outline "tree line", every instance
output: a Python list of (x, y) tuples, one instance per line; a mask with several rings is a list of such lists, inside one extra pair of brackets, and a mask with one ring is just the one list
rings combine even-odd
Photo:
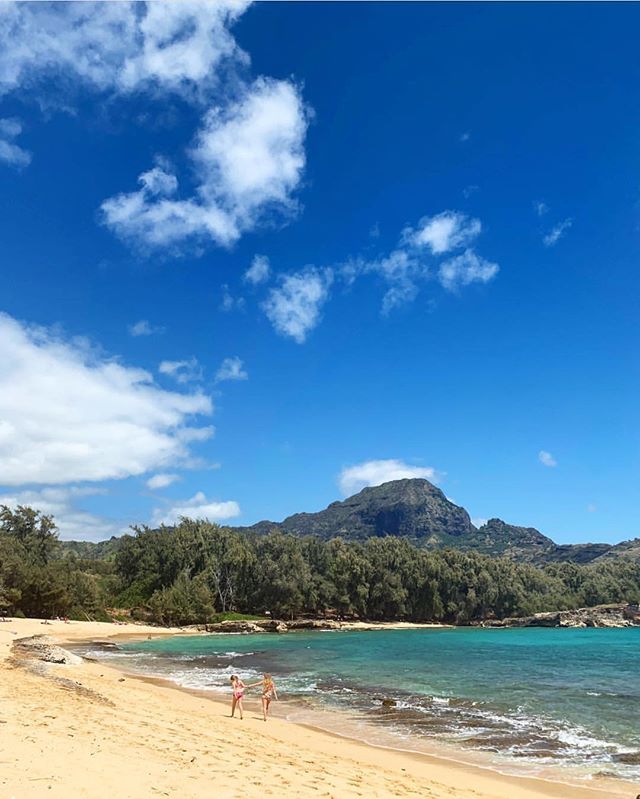
[(176, 527), (137, 528), (117, 541), (100, 559), (82, 557), (61, 547), (53, 518), (23, 506), (14, 511), (0, 507), (0, 610), (31, 616), (67, 615), (73, 618), (107, 618), (106, 609), (133, 609), (133, 615), (163, 624), (204, 623), (229, 612), (289, 618), (305, 614), (384, 620), (439, 621), (466, 624), (489, 618), (528, 615), (539, 611), (567, 609), (610, 603), (637, 602), (640, 598), (640, 564), (623, 558), (592, 565), (557, 563), (539, 567), (457, 550), (423, 550), (405, 540), (389, 536), (348, 543), (339, 537), (329, 541), (274, 532), (263, 536), (235, 531), (201, 520), (183, 519)]

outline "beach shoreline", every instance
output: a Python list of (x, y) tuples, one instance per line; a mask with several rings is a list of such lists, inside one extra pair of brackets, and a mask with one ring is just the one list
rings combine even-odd
[[(215, 784), (217, 797), (268, 796), (429, 796), (440, 799), (462, 796), (477, 799), (511, 799), (515, 793), (520, 798), (562, 797), (566, 799), (598, 799), (635, 796), (634, 787), (620, 781), (598, 780), (598, 786), (581, 786), (534, 777), (512, 776), (487, 767), (430, 754), (368, 744), (310, 724), (284, 720), (276, 713), (266, 726), (259, 719), (256, 702), (247, 703), (245, 722), (230, 719), (228, 703), (218, 697), (185, 689), (167, 680), (132, 675), (97, 660), (69, 666), (48, 664), (44, 677), (11, 662), (11, 647), (16, 639), (47, 634), (62, 646), (94, 641), (119, 641), (199, 634), (193, 630), (83, 622), (41, 624), (40, 620), (24, 619), (0, 624), (0, 669), (2, 673), (2, 725), (3, 739), (0, 761), (15, 763), (10, 775), (0, 777), (0, 786), (16, 797), (41, 796), (42, 784), (48, 782), (47, 796), (100, 796), (126, 795), (133, 798), (160, 795), (201, 796)], [(265, 778), (256, 781), (251, 768), (238, 771), (236, 751), (254, 753)], [(86, 778), (108, 774), (103, 793), (86, 790)], [(142, 765), (123, 764), (130, 750), (143, 750)], [(65, 771), (71, 747), (76, 768)], [(51, 726), (62, 727), (62, 736), (52, 735)], [(88, 724), (82, 737), (71, 731)], [(78, 685), (78, 691), (70, 690), (68, 683)], [(41, 754), (34, 762), (33, 747)], [(131, 787), (123, 793), (123, 780)], [(64, 677), (65, 685), (55, 682)]]

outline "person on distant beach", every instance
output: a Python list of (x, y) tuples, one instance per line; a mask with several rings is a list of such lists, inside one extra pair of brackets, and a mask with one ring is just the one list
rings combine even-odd
[(271, 701), (275, 699), (277, 702), (278, 698), (275, 684), (270, 673), (264, 673), (262, 681), (247, 686), (247, 688), (258, 686), (262, 686), (262, 702), (263, 718), (266, 723)]
[(242, 680), (236, 675), (231, 675), (230, 681), (233, 694), (231, 712), (231, 717), (234, 718), (236, 707), (238, 707), (240, 719), (243, 720), (243, 703), (245, 688), (246, 687)]

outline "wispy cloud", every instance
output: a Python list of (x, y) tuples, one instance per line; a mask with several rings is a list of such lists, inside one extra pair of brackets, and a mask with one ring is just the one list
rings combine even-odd
[(269, 258), (263, 255), (255, 255), (250, 266), (245, 272), (243, 277), (244, 281), (256, 286), (264, 283), (269, 280), (271, 273)]
[(22, 168), (29, 165), (32, 157), (30, 152), (22, 148), (15, 143), (15, 139), (22, 132), (22, 126), (19, 120), (12, 118), (0, 118), (0, 160), (11, 166), (18, 168)]
[(60, 532), (61, 538), (67, 540), (102, 540), (125, 532), (126, 524), (104, 518), (86, 511), (79, 507), (83, 497), (107, 493), (104, 489), (89, 487), (71, 486), (65, 487), (49, 486), (38, 489), (26, 489), (0, 495), (0, 504), (14, 509), (19, 505), (28, 506), (52, 516)]
[[(480, 257), (470, 246), (481, 233), (482, 226), (479, 220), (457, 211), (446, 211), (435, 215), (423, 217), (415, 227), (406, 227), (402, 232), (398, 246), (389, 253), (376, 259), (358, 257), (348, 260), (335, 271), (345, 283), (350, 284), (363, 274), (376, 274), (382, 277), (387, 286), (382, 303), (382, 313), (386, 315), (396, 308), (416, 298), (421, 284), (430, 280), (438, 280), (446, 290), (455, 291), (474, 282), (485, 283), (495, 278), (499, 270), (499, 266)], [(444, 262), (438, 267), (435, 259), (439, 256), (458, 250), (467, 247), (462, 253)]]
[[(341, 264), (323, 268), (309, 267), (299, 272), (280, 277), (280, 285), (271, 290), (262, 307), (278, 332), (291, 337), (299, 343), (304, 342), (308, 332), (318, 324), (322, 307), (329, 299), (329, 288), (333, 282), (349, 287), (365, 275), (377, 275), (385, 285), (381, 311), (385, 315), (416, 298), (422, 284), (428, 281), (438, 281), (447, 291), (457, 291), (473, 283), (486, 283), (494, 279), (500, 269), (498, 265), (479, 256), (470, 246), (481, 233), (481, 221), (458, 211), (445, 211), (436, 215), (423, 217), (415, 227), (408, 226), (402, 231), (396, 248), (375, 258), (360, 256), (350, 258)], [(438, 265), (437, 257), (467, 248)]]
[(552, 247), (563, 237), (572, 225), (574, 221), (570, 218), (567, 218), (553, 227), (543, 238), (543, 242), (546, 247)]
[(343, 495), (348, 496), (368, 486), (376, 486), (391, 481), (409, 478), (423, 478), (436, 483), (441, 478), (433, 467), (421, 467), (412, 465), (398, 459), (387, 459), (385, 460), (369, 460), (342, 469), (338, 478), (338, 484)]
[(222, 288), (222, 297), (218, 307), (221, 312), (228, 313), (235, 311), (240, 311), (244, 310), (246, 304), (245, 299), (241, 296), (234, 296), (231, 292), (228, 284), (223, 284)]
[(455, 249), (467, 246), (481, 233), (482, 227), (478, 219), (471, 218), (461, 212), (451, 211), (445, 211), (431, 217), (423, 217), (419, 222), (417, 228), (406, 228), (402, 237), (405, 244), (419, 248), (426, 247), (435, 255), (440, 255)]
[(548, 206), (545, 202), (541, 201), (534, 201), (533, 207), (537, 215), (540, 217), (544, 216), (549, 210)]
[(157, 490), (167, 487), (180, 479), (179, 475), (172, 473), (158, 473), (146, 480), (146, 486), (151, 490)]
[(557, 466), (557, 462), (553, 455), (549, 451), (541, 450), (538, 454), (538, 459), (540, 463), (547, 467), (553, 468)]
[(438, 271), (438, 278), (443, 287), (449, 291), (456, 291), (475, 282), (486, 283), (494, 279), (499, 270), (498, 264), (489, 261), (479, 256), (472, 250), (468, 249), (461, 254), (446, 261), (441, 264)]
[(240, 381), (248, 379), (248, 374), (244, 367), (243, 361), (238, 356), (225, 358), (222, 362), (216, 373), (215, 378), (215, 382), (232, 381)]
[(175, 361), (165, 360), (161, 362), (158, 368), (159, 373), (170, 377), (180, 384), (184, 384), (196, 381), (201, 380), (203, 376), (202, 368), (195, 356), (188, 359)]
[(142, 319), (133, 324), (128, 327), (128, 331), (131, 336), (136, 337), (150, 336), (156, 334), (164, 332), (164, 327), (156, 326), (151, 325), (149, 321), (145, 319)]
[(178, 523), (181, 517), (197, 519), (206, 519), (213, 522), (218, 522), (238, 516), (241, 512), (239, 504), (234, 501), (223, 501), (219, 502), (208, 500), (203, 492), (198, 492), (188, 500), (178, 500), (173, 504), (167, 507), (159, 507), (154, 510), (152, 516), (152, 524), (157, 525), (163, 524), (170, 525)]
[(306, 339), (308, 334), (320, 321), (321, 311), (329, 296), (329, 292), (333, 279), (332, 269), (321, 269), (313, 267), (307, 267), (301, 271), (281, 276), (279, 285), (271, 290), (262, 307), (277, 332), (292, 339), (301, 345)]
[(593, 503), (589, 503), (586, 508), (587, 512), (592, 513), (598, 512), (597, 511), (597, 505)]

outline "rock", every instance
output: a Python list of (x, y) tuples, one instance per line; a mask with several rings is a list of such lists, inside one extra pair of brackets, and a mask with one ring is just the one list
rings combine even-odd
[(330, 620), (310, 619), (298, 619), (286, 623), (289, 630), (323, 630), (340, 629), (341, 625), (339, 622)]
[(603, 605), (594, 607), (534, 614), (533, 616), (518, 618), (507, 618), (503, 620), (503, 627), (551, 627), (574, 628), (616, 628), (630, 626), (635, 623), (640, 623), (640, 613), (638, 615), (639, 621), (635, 622), (629, 618), (629, 613), (624, 605)]
[(32, 636), (34, 637), (21, 639), (17, 640), (14, 645), (14, 651), (17, 655), (46, 663), (50, 663), (62, 665), (78, 665), (82, 662), (82, 658), (52, 643), (48, 636)]
[(261, 627), (259, 627), (257, 623), (248, 621), (239, 621), (227, 620), (222, 622), (204, 625), (205, 632), (224, 633), (250, 633), (261, 632)]
[(389, 698), (383, 698), (381, 704), (385, 707), (394, 707), (397, 705), (397, 701), (395, 699)]

